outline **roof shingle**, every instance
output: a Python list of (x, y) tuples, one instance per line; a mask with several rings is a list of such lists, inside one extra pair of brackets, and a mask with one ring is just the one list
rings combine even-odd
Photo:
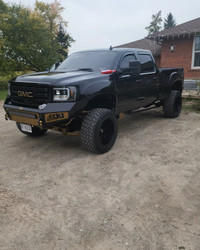
[(145, 38), (143, 39), (142, 39), (132, 42), (124, 44), (117, 46), (114, 47), (117, 48), (131, 48), (146, 49), (150, 50), (154, 56), (157, 56), (161, 54), (161, 46), (156, 43), (158, 42), (150, 40), (146, 38)]
[(200, 17), (195, 19), (173, 27), (167, 29), (153, 34), (148, 36), (148, 38), (154, 40), (154, 39), (158, 40), (160, 38), (167, 39), (165, 38), (173, 37), (171, 38), (178, 37), (188, 35), (188, 36), (196, 34), (200, 32)]

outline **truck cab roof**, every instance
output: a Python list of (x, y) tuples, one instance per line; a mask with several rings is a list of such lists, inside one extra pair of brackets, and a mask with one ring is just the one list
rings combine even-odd
[(113, 49), (107, 48), (109, 49), (98, 49), (86, 50), (74, 52), (75, 53), (93, 52), (109, 52), (107, 51), (122, 53), (128, 52), (132, 52), (136, 54), (140, 53), (151, 54), (151, 51), (137, 48), (111, 48)]

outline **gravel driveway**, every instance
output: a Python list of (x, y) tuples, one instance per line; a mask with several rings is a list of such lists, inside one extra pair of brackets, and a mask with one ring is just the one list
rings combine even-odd
[(0, 114), (0, 238), (0, 249), (49, 250), (53, 249), (84, 250), (161, 249), (190, 249), (200, 250), (200, 114), (183, 112), (178, 119), (165, 119), (161, 110), (156, 110), (130, 115), (119, 121), (119, 131), (117, 140), (112, 150), (104, 155), (94, 155), (85, 151), (81, 147), (80, 138), (75, 136), (63, 136), (62, 134), (50, 131), (44, 136), (40, 138), (30, 138), (18, 132), (14, 122), (5, 122), (1, 101)]

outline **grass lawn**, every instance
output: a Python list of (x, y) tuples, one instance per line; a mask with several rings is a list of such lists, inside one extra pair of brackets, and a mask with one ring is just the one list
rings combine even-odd
[(1, 90), (0, 93), (0, 101), (5, 100), (6, 97), (8, 92), (7, 90)]
[(200, 113), (200, 99), (191, 99), (187, 98), (189, 99), (183, 99), (183, 110), (190, 111), (188, 112), (193, 112)]

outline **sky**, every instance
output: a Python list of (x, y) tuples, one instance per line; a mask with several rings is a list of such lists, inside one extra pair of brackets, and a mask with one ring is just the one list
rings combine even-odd
[[(144, 38), (148, 33), (145, 27), (148, 26), (151, 20), (151, 16), (161, 10), (163, 20), (170, 11), (173, 15), (177, 24), (180, 24), (191, 20), (200, 17), (200, 0), (180, 0), (182, 1), (168, 0), (163, 1), (157, 0), (142, 0), (138, 1), (130, 0), (124, 0), (120, 1), (114, 0), (102, 0), (98, 1), (92, 0), (60, 0), (61, 5), (65, 8), (62, 14), (63, 18), (68, 22), (68, 26), (67, 30), (76, 41), (71, 47), (69, 51), (71, 53), (82, 50), (101, 48), (109, 48), (110, 45), (115, 46), (134, 41)], [(4, 0), (4, 2), (11, 3), (19, 3), (31, 8), (34, 6), (35, 0)], [(55, 0), (43, 0), (43, 2), (51, 3)]]

